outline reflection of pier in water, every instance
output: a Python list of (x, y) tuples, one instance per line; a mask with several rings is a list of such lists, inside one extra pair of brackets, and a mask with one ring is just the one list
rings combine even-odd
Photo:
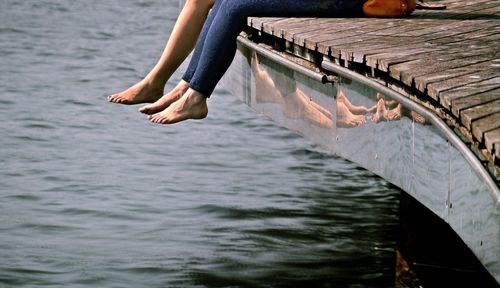
[[(496, 136), (500, 130), (500, 104), (498, 60), (488, 58), (499, 54), (499, 48), (495, 43), (499, 33), (487, 33), (491, 25), (498, 27), (498, 17), (475, 21), (476, 29), (463, 31), (460, 37), (446, 29), (433, 30), (441, 24), (460, 29), (467, 28), (462, 19), (486, 17), (500, 5), (483, 1), (479, 4), (473, 2), (461, 6), (453, 2), (448, 3), (451, 19), (432, 18), (416, 25), (413, 19), (293, 19), (249, 18), (250, 32), (265, 45), (252, 42), (244, 36), (240, 37), (239, 52), (222, 83), (227, 89), (257, 111), (266, 115), (280, 125), (297, 132), (328, 151), (350, 160), (379, 175), (402, 189), (443, 223), (430, 227), (447, 227), (463, 241), (462, 250), (471, 251), (472, 258), (488, 271), (491, 276), (480, 277), (486, 286), (500, 281), (500, 194), (497, 180), (492, 179), (498, 169), (499, 146), (495, 146)], [(490, 74), (459, 67), (454, 57), (471, 57), (461, 45), (473, 45), (475, 41), (480, 41), (482, 50), (491, 52), (479, 65), (484, 69), (489, 69)], [(442, 266), (432, 263), (421, 263), (420, 269), (432, 267), (440, 271), (469, 271), (455, 276), (454, 282), (464, 281), (476, 267), (456, 261)], [(411, 53), (397, 47), (405, 44), (408, 51), (408, 37), (388, 43), (385, 35), (393, 29), (414, 33), (422, 31), (421, 39), (410, 39), (416, 43)], [(381, 35), (363, 35), (350, 26), (366, 32), (373, 23), (388, 25)], [(433, 42), (441, 43), (446, 39), (455, 43), (451, 54), (448, 50), (431, 53)], [(325, 35), (324, 28), (310, 29), (314, 22), (344, 24), (336, 26), (332, 24), (327, 30), (334, 34)], [(487, 159), (472, 153), (478, 145), (485, 145)], [(465, 14), (472, 6), (486, 14), (468, 16)], [(482, 131), (480, 143), (471, 138), (478, 131)], [(418, 256), (408, 254), (413, 262), (419, 262)], [(441, 250), (447, 250), (451, 244), (442, 243)], [(414, 17), (431, 17), (427, 14), (418, 14)], [(442, 57), (451, 63), (439, 63)], [(419, 63), (425, 66), (422, 70), (417, 70)], [(429, 97), (425, 104), (421, 97)], [(439, 238), (432, 241), (438, 246)], [(403, 70), (404, 66), (415, 70)], [(287, 23), (293, 24), (288, 31)], [(466, 134), (457, 135), (460, 130)], [(400, 70), (390, 69), (391, 65)]]

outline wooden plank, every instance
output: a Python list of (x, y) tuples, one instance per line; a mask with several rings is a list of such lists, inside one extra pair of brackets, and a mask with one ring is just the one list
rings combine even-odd
[(500, 77), (490, 79), (480, 82), (473, 83), (469, 85), (459, 87), (442, 92), (439, 96), (439, 102), (444, 108), (449, 109), (453, 100), (465, 97), (472, 95), (481, 93), (500, 88)]
[[(417, 60), (391, 66), (389, 70), (391, 76), (400, 75), (399, 80), (411, 87), (414, 85), (414, 78), (421, 76), (421, 81), (425, 81), (426, 75), (430, 75), (434, 76), (440, 73), (453, 72), (453, 69), (462, 68), (465, 66), (471, 66), (471, 70), (473, 70), (475, 66), (470, 64), (475, 64), (485, 62), (489, 60), (489, 57), (467, 57), (469, 58), (453, 59), (447, 59), (446, 61), (424, 60)], [(425, 88), (425, 84), (420, 86)], [(421, 91), (426, 92), (423, 88)]]
[[(413, 49), (422, 49), (417, 45), (413, 45), (410, 40), (402, 37), (386, 37), (382, 38), (374, 38), (365, 40), (360, 42), (353, 45), (350, 43), (345, 43), (332, 46), (330, 50), (336, 55), (340, 55), (344, 59), (351, 61), (355, 61), (359, 63), (363, 63), (365, 59), (365, 54), (371, 52), (375, 50), (382, 51), (386, 51), (391, 50), (396, 53), (412, 53), (406, 50)], [(404, 45), (409, 49), (401, 49)], [(358, 36), (363, 37), (363, 34)]]
[(311, 19), (313, 18), (290, 18), (285, 20), (284, 20), (274, 23), (273, 28), (273, 34), (274, 36), (283, 38), (284, 35), (287, 29), (292, 29), (298, 27), (303, 27), (304, 25), (304, 21), (306, 21)]
[(441, 105), (452, 113), (479, 141), (483, 141), (492, 155), (500, 156), (500, 126), (498, 119), (500, 112), (500, 34), (499, 16), (500, 12), (500, 1), (482, 0), (447, 0), (448, 11), (416, 11), (411, 17), (398, 19), (354, 18), (261, 18), (249, 17), (248, 23), (252, 27), (270, 35), (282, 38), (295, 44), (320, 53), (340, 59), (364, 64), (366, 68), (375, 68), (388, 73), (394, 79), (410, 87), (414, 87), (431, 98), (438, 100)]
[(402, 35), (406, 35), (411, 33), (415, 35), (421, 36), (426, 34), (417, 33), (419, 31), (427, 31), (430, 26), (435, 28), (441, 25), (453, 23), (457, 20), (445, 19), (426, 19), (404, 18), (400, 18), (396, 26), (386, 29), (371, 33), (369, 33), (373, 36), (384, 37), (389, 36)]
[(366, 64), (371, 67), (387, 72), (390, 66), (418, 59), (433, 60), (436, 62), (445, 61), (448, 59), (459, 59), (474, 56), (478, 56), (487, 55), (498, 50), (496, 47), (489, 47), (474, 49), (465, 49), (462, 47), (448, 47), (442, 46), (440, 47), (423, 49), (410, 55), (402, 54), (395, 54), (387, 51), (383, 53), (371, 55), (369, 54), (366, 55)]
[[(456, 51), (468, 52), (483, 49), (493, 49), (497, 50), (496, 45), (492, 45), (492, 43), (483, 43), (479, 44), (477, 38), (499, 34), (491, 26), (483, 27), (485, 26), (478, 27), (474, 25), (470, 27), (465, 31), (461, 31), (462, 33), (448, 37), (429, 40), (433, 43), (424, 43), (428, 46), (435, 46), (439, 47), (439, 50), (450, 51), (450, 54), (456, 53)], [(383, 71), (387, 71), (388, 66), (408, 61), (413, 59), (405, 59), (404, 56), (392, 56), (390, 53), (384, 52), (380, 56), (374, 55), (367, 56), (367, 64), (372, 67), (379, 66)], [(468, 49), (464, 49), (464, 45), (462, 42), (465, 40), (471, 40), (476, 39), (472, 47), (465, 47)], [(378, 63), (375, 60), (380, 59)], [(456, 43), (459, 45), (452, 45)]]
[(473, 136), (477, 138), (480, 143), (483, 143), (484, 138), (484, 134), (489, 131), (496, 130), (494, 129), (500, 128), (500, 113), (496, 113), (480, 119), (472, 123), (471, 127)]
[(287, 19), (288, 18), (268, 18), (268, 20), (264, 21), (262, 24), (262, 32), (273, 35), (272, 34), (274, 33), (274, 24), (280, 21)]
[(495, 100), (500, 99), (500, 89), (493, 90), (470, 96), (457, 99), (452, 101), (451, 106), (451, 111), (455, 117), (459, 117), (459, 114), (462, 110), (490, 102)]
[[(367, 65), (374, 68), (381, 67), (381, 71), (386, 71), (389, 64), (382, 62), (381, 58), (390, 57), (394, 58), (395, 57), (391, 50), (399, 53), (398, 57), (399, 63), (418, 58), (413, 56), (415, 52), (401, 55), (400, 52), (409, 49), (416, 51), (420, 50), (422, 53), (432, 51), (442, 51), (450, 48), (443, 45), (431, 45), (430, 42), (434, 39), (450, 39), (446, 42), (453, 42), (450, 38), (455, 33), (461, 33), (465, 31), (457, 31), (450, 33), (443, 31), (439, 33), (432, 33), (424, 37), (409, 37), (406, 35), (376, 38), (369, 41), (365, 41), (356, 45), (352, 45), (347, 48), (352, 49), (351, 56), (354, 61), (361, 63), (366, 61)], [(467, 27), (466, 31), (477, 31), (483, 28), (471, 27)], [(341, 47), (333, 47), (337, 49), (348, 49)], [(464, 47), (460, 47), (460, 51), (464, 51)]]
[(263, 24), (269, 18), (257, 17), (252, 17), (251, 19), (250, 26), (255, 29), (260, 30), (258, 31), (262, 30)]
[(303, 42), (297, 41), (296, 36), (298, 34), (306, 34), (317, 31), (324, 31), (324, 25), (326, 24), (318, 25), (317, 23), (313, 24), (311, 24), (315, 22), (311, 20), (303, 23), (304, 25), (297, 27), (284, 30), (283, 37), (285, 40), (298, 44), (303, 44)]
[(422, 29), (418, 29), (406, 32), (404, 36), (415, 37), (419, 37), (429, 35), (442, 35), (445, 37), (450, 37), (474, 30), (478, 27), (483, 27), (487, 25), (492, 26), (496, 25), (495, 21), (487, 20), (450, 20), (446, 21), (440, 20), (442, 21), (437, 22), (432, 25), (423, 25)]
[(476, 19), (492, 15), (492, 13), (487, 11), (485, 13), (485, 10), (498, 7), (498, 3), (495, 1), (489, 1), (477, 1), (463, 2), (463, 5), (458, 5), (452, 8), (454, 9), (449, 9), (443, 13), (447, 18), (462, 19), (462, 20), (469, 19)]
[(389, 53), (392, 55), (396, 55), (407, 58), (409, 61), (417, 59), (414, 55), (433, 52), (438, 50), (440, 48), (431, 47), (427, 47), (423, 45), (411, 43), (408, 45), (403, 44), (399, 47), (388, 48), (383, 46), (361, 47), (355, 47), (346, 55), (351, 55), (352, 61), (359, 63), (364, 63), (368, 66), (374, 68), (378, 68), (379, 59), (375, 58), (370, 58), (375, 61), (369, 62), (368, 57), (375, 53)]
[(500, 38), (500, 37), (496, 31), (496, 27), (491, 29), (491, 33), (480, 33), (481, 36), (477, 35), (477, 37), (473, 37), (466, 39), (458, 41), (450, 41), (450, 39), (446, 38), (435, 39), (429, 42), (434, 45), (441, 45), (452, 46), (457, 45), (462, 47), (466, 47), (472, 49), (478, 47), (478, 45), (491, 46), (492, 42), (497, 42)]
[[(466, 128), (470, 130), (472, 122), (498, 112), (500, 112), (500, 99), (492, 102), (487, 103), (467, 109), (463, 110), (460, 114), (461, 122)], [(500, 123), (497, 124), (500, 126)]]
[[(468, 29), (464, 29), (463, 33), (459, 33), (446, 38), (447, 39), (436, 39), (432, 40), (432, 44), (437, 45), (443, 45), (450, 46), (456, 43), (458, 45), (463, 46), (467, 45), (463, 43), (471, 42), (475, 43), (475, 42), (479, 41), (483, 42), (482, 39), (489, 39), (493, 36), (498, 34), (500, 31), (500, 27), (497, 25), (491, 25), (471, 25)], [(479, 48), (475, 46), (474, 48)], [(467, 30), (471, 30), (467, 32)]]
[(418, 59), (421, 59), (423, 54), (427, 54), (439, 51), (439, 48), (429, 47), (425, 47), (425, 45), (412, 45), (404, 45), (398, 49), (392, 48), (392, 49), (384, 47), (376, 47), (373, 49), (354, 49), (353, 54), (353, 61), (361, 63), (361, 55), (363, 55), (363, 63), (370, 67), (378, 69), (381, 71), (387, 72), (388, 65), (383, 61), (389, 57), (404, 59), (397, 62), (400, 63), (410, 61)]
[[(298, 43), (303, 42), (305, 47), (309, 49), (316, 50), (320, 43), (324, 42), (338, 39), (349, 40), (344, 38), (346, 38), (361, 34), (363, 32), (359, 32), (359, 29), (364, 29), (369, 26), (366, 19), (362, 21), (348, 22), (344, 19), (337, 23), (332, 24), (326, 29), (317, 33), (312, 33), (308, 35), (296, 35)], [(329, 49), (328, 48), (323, 51), (328, 51), (323, 54), (328, 54)]]
[[(417, 89), (424, 92), (427, 88), (427, 95), (437, 100), (441, 92), (457, 87), (477, 82), (479, 82), (500, 76), (500, 68), (497, 68), (493, 65), (497, 64), (493, 61), (481, 62), (479, 65), (472, 65), (464, 68), (469, 68), (471, 72), (458, 77), (446, 78), (442, 77), (438, 80), (427, 75), (420, 77), (415, 78)], [(486, 67), (483, 69), (479, 68), (481, 67)]]
[(496, 142), (494, 145), (495, 149), (495, 157), (496, 159), (500, 159), (500, 142)]
[(327, 55), (331, 55), (334, 57), (340, 57), (340, 52), (338, 49), (334, 51), (335, 47), (345, 44), (356, 45), (365, 41), (374, 40), (373, 36), (370, 37), (365, 35), (355, 36), (351, 36), (346, 33), (344, 34), (340, 33), (336, 35), (340, 37), (331, 40), (317, 43), (317, 51), (323, 54)]
[(485, 133), (484, 137), (485, 139), (485, 144), (486, 148), (490, 153), (494, 154), (492, 150), (496, 150), (498, 151), (494, 151), (497, 153), (497, 158), (500, 159), (498, 152), (499, 147), (495, 147), (495, 144), (500, 146), (500, 128), (496, 129)]
[[(387, 67), (391, 64), (396, 64), (410, 60), (411, 54), (405, 55), (399, 55), (399, 59), (395, 60), (399, 63), (387, 63), (380, 65), (380, 56), (375, 56), (369, 57), (369, 55), (380, 54), (380, 53), (394, 57), (389, 50), (392, 49), (396, 51), (399, 51), (407, 49), (421, 49), (421, 51), (426, 52), (430, 50), (438, 51), (450, 48), (445, 45), (433, 45), (433, 41), (438, 40), (444, 40), (448, 45), (458, 40), (453, 37), (456, 35), (461, 35), (470, 32), (484, 31), (486, 28), (480, 27), (482, 28), (468, 24), (468, 26), (464, 26), (459, 29), (457, 27), (449, 26), (445, 26), (446, 29), (439, 27), (442, 30), (435, 32), (426, 34), (425, 37), (412, 37), (411, 39), (407, 38), (408, 34), (400, 36), (404, 42), (401, 43), (403, 44), (395, 43), (385, 49), (382, 47), (375, 49), (360, 51), (366, 58), (367, 65), (374, 68), (382, 66), (383, 71), (387, 71)], [(355, 52), (353, 56), (354, 61), (359, 61), (360, 57)], [(456, 21), (453, 25), (457, 25), (461, 26), (466, 24), (461, 23), (457, 24)], [(356, 46), (352, 48), (359, 51)], [(448, 32), (448, 29), (452, 29), (452, 32)], [(460, 51), (464, 51), (463, 46)], [(399, 50), (395, 49), (400, 48)]]
[[(464, 75), (472, 75), (491, 68), (496, 63), (492, 60), (480, 59), (483, 61), (472, 65), (467, 65), (469, 61), (464, 61), (465, 64), (461, 67), (460, 63), (461, 59), (455, 61), (448, 61), (434, 65), (428, 68), (422, 68), (413, 66), (407, 67), (401, 67), (405, 65), (396, 65), (390, 69), (400, 68), (402, 77), (401, 78), (405, 84), (412, 86), (414, 82), (416, 88), (425, 93), (429, 92), (428, 84), (429, 85), (436, 82), (444, 82), (438, 86), (431, 87), (433, 92), (428, 95), (437, 100), (441, 91), (451, 89), (455, 87), (462, 86), (467, 83), (476, 82), (481, 80), (474, 80), (474, 78), (464, 78)], [(414, 76), (409, 73), (415, 73), (415, 76)], [(422, 69), (420, 73), (417, 69)], [(471, 62), (474, 63), (474, 57)], [(461, 76), (460, 80), (457, 79)], [(436, 71), (432, 71), (433, 68)], [(452, 64), (447, 64), (449, 62)]]
[[(350, 37), (356, 35), (365, 34), (370, 31), (373, 31), (377, 29), (381, 29), (380, 27), (369, 25), (367, 21), (358, 21), (354, 23), (341, 23), (338, 25), (334, 25), (328, 24), (329, 26), (324, 27), (324, 31), (319, 31), (315, 33), (301, 34), (296, 35), (297, 41), (299, 43), (303, 43), (303, 45), (309, 49), (316, 50), (319, 43), (327, 41), (341, 38)], [(345, 32), (341, 35), (340, 32)]]
[[(440, 61), (435, 64), (431, 63), (426, 63), (430, 68), (421, 68), (421, 66), (425, 66), (425, 61), (424, 63), (418, 59), (410, 62), (405, 62), (389, 67), (389, 74), (395, 79), (400, 80), (411, 87), (415, 81), (416, 88), (425, 93), (427, 87), (427, 83), (441, 81), (477, 72), (490, 67), (490, 60), (482, 58), (482, 62), (471, 65), (467, 65), (463, 63), (476, 62), (478, 59), (467, 60), (462, 62), (462, 59), (450, 60), (444, 57)], [(460, 67), (462, 63), (464, 67)], [(414, 75), (409, 74), (414, 72)]]

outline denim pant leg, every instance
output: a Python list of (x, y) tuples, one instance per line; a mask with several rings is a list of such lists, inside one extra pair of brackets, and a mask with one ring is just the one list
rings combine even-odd
[(216, 0), (203, 26), (197, 41), (187, 69), (181, 78), (186, 82), (190, 83), (191, 79), (195, 73), (201, 53), (203, 49), (205, 41), (207, 34), (212, 22), (216, 15), (222, 1), (220, 0)]
[(247, 16), (274, 17), (334, 17), (359, 15), (362, 10), (362, 6), (365, 0), (220, 0), (220, 4), (207, 32), (201, 53), (198, 59), (196, 70), (189, 83), (191, 88), (201, 93), (206, 97), (210, 96), (218, 82), (230, 65), (234, 57), (236, 50), (236, 38), (245, 26)]

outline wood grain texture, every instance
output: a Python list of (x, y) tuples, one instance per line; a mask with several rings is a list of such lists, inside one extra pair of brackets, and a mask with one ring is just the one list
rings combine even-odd
[(248, 21), (249, 26), (260, 31), (284, 39), (289, 43), (341, 62), (347, 67), (354, 63), (386, 73), (390, 80), (399, 85), (408, 87), (434, 100), (437, 105), (436, 109), (443, 109), (456, 118), (494, 156), (498, 154), (498, 132), (495, 127), (500, 123), (499, 115), (500, 109), (500, 15), (500, 0), (444, 0), (447, 10), (436, 11), (428, 10), (417, 10), (410, 17), (397, 19), (359, 18), (266, 18), (250, 17)]

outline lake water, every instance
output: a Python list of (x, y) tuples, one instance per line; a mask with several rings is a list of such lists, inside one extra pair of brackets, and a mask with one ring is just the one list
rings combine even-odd
[[(0, 287), (391, 287), (394, 282), (394, 252), (397, 228), (398, 190), (381, 179), (349, 162), (327, 154), (298, 136), (273, 124), (219, 88), (209, 102), (209, 117), (203, 121), (190, 121), (172, 126), (153, 125), (133, 107), (106, 103), (105, 96), (130, 86), (146, 74), (158, 58), (179, 12), (178, 0), (74, 0), (0, 0)], [(180, 70), (165, 88), (171, 89), (180, 78)]]

